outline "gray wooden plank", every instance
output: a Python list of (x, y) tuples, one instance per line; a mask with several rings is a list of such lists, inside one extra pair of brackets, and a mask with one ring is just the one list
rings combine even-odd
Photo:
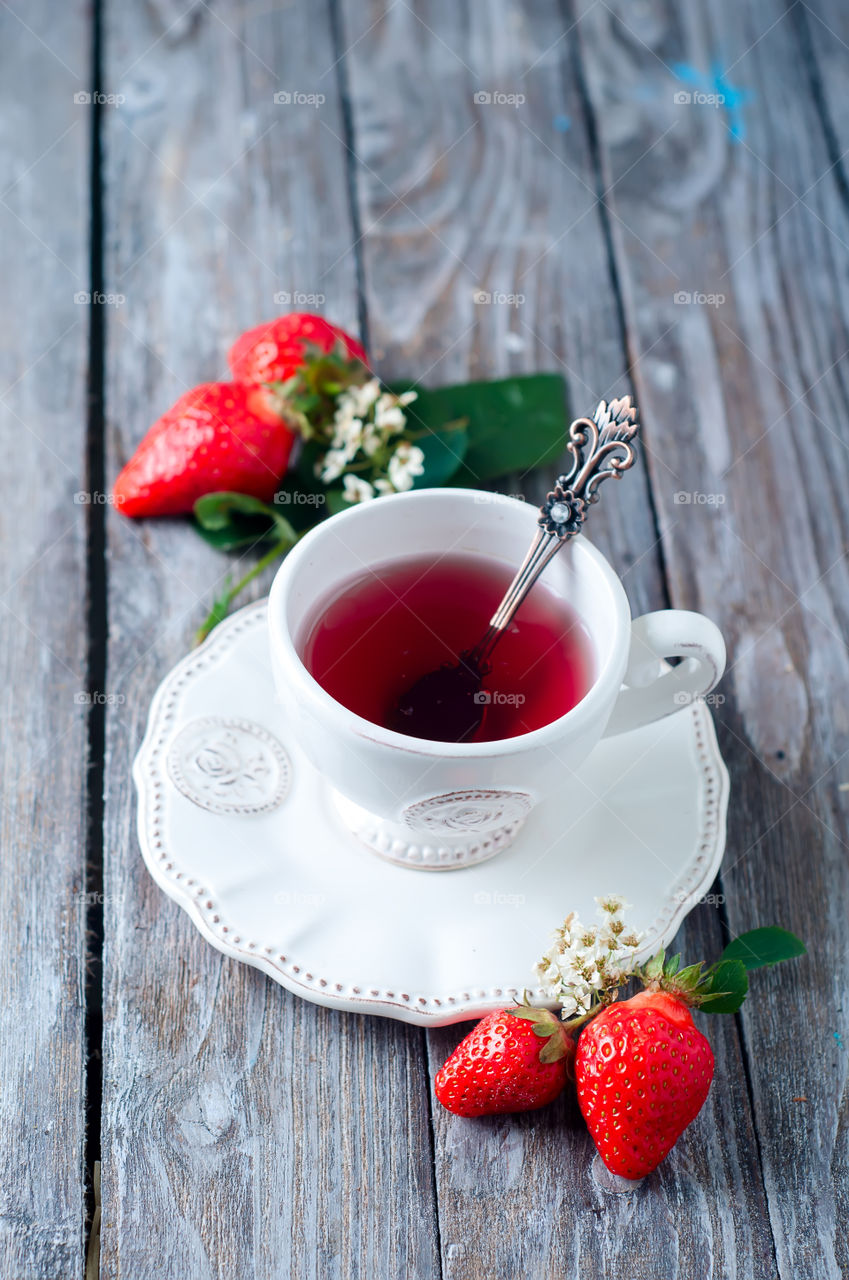
[[(849, 1268), (844, 1222), (847, 1209), (846, 1052), (847, 899), (846, 684), (847, 527), (844, 496), (849, 475), (845, 365), (848, 328), (844, 287), (849, 239), (844, 180), (836, 159), (847, 142), (845, 118), (834, 106), (838, 70), (845, 84), (849, 58), (846, 42), (831, 35), (840, 6), (720, 3), (713, 6), (664, 4), (638, 12), (628, 5), (580, 5), (579, 33), (610, 192), (614, 256), (625, 286), (626, 315), (637, 345), (652, 351), (634, 370), (638, 393), (663, 463), (652, 472), (673, 601), (714, 610), (729, 639), (731, 666), (720, 716), (733, 778), (730, 843), (721, 880), (733, 931), (776, 920), (797, 931), (812, 947), (806, 961), (756, 976), (757, 994), (741, 1013), (762, 1164), (780, 1275), (839, 1277)], [(816, 41), (829, 89), (818, 92), (809, 65), (810, 40)], [(725, 104), (675, 101), (698, 84), (702, 92), (722, 92)], [(675, 305), (678, 290), (705, 297)], [(709, 501), (680, 502), (680, 495), (713, 495)], [(813, 11), (832, 18), (825, 31)]]
[[(317, 1277), (427, 1276), (438, 1273), (422, 1034), (394, 1023), (324, 1012), (293, 997), (257, 972), (219, 956), (149, 879), (138, 853), (129, 763), (141, 737), (152, 692), (170, 665), (185, 652), (214, 588), (234, 565), (203, 546), (182, 522), (132, 525), (116, 514), (110, 518), (110, 683), (125, 699), (109, 716), (107, 768), (102, 1274), (109, 1277)], [(199, 8), (175, 28), (143, 6), (107, 5), (106, 65), (109, 90), (126, 94), (126, 105), (110, 116), (106, 138), (108, 287), (127, 299), (110, 324), (108, 396), (110, 471), (114, 475), (152, 419), (189, 384), (225, 373), (225, 351), (238, 331), (288, 307), (273, 302), (277, 291), (322, 293), (328, 316), (356, 330), (357, 295), (341, 121), (328, 10), (325, 3), (252, 10), (230, 3)], [(321, 107), (274, 105), (273, 93), (323, 93)]]
[(0, 173), (0, 267), (6, 300), (0, 321), (0, 432), (5, 454), (0, 509), (0, 685), (3, 709), (0, 772), (6, 783), (0, 809), (0, 939), (0, 1275), (30, 1280), (75, 1277), (81, 1273), (84, 1217), (85, 1067), (84, 997), (85, 957), (86, 632), (85, 595), (86, 506), (77, 496), (85, 490), (87, 308), (74, 295), (88, 290), (88, 154), (92, 108), (74, 103), (74, 94), (89, 89), (89, 19), (84, 5), (73, 3), (57, 11), (40, 3), (4, 5), (0, 13), (0, 39), (8, 53), (0, 94)]
[(844, 155), (849, 128), (849, 104), (845, 93), (846, 61), (849, 50), (849, 13), (839, 0), (807, 0), (790, 14), (811, 95), (819, 113), (824, 137), (831, 159), (835, 164), (834, 181), (841, 185), (846, 199), (847, 179)]
[[(613, 281), (571, 25), (554, 3), (499, 3), (463, 8), (443, 0), (408, 5), (344, 4), (345, 30), (368, 304), (373, 345), (386, 375), (418, 374), (431, 383), (509, 372), (561, 367), (569, 380), (575, 413), (628, 388), (626, 351)], [(603, 1194), (590, 1177), (592, 1146), (569, 1097), (538, 1115), (466, 1122), (433, 1105), (443, 1270), (449, 1277), (683, 1277), (765, 1277), (776, 1274), (740, 1048), (733, 1020), (704, 1021), (717, 1057), (717, 1081), (707, 1107), (660, 1172), (633, 1198)], [(594, 511), (591, 536), (621, 569), (634, 612), (664, 605), (664, 588), (646, 478), (633, 477)], [(692, 914), (675, 943), (695, 958), (717, 954), (722, 944), (716, 909), (705, 905)], [(435, 1071), (467, 1027), (429, 1032), (431, 1071)], [(524, 296), (523, 303), (474, 305), (477, 290)], [(476, 92), (525, 95), (518, 106), (474, 102)], [(520, 481), (509, 488), (531, 496), (542, 482)], [(552, 929), (571, 905), (553, 902)], [(646, 411), (646, 441), (654, 449), (653, 417)], [(503, 884), (503, 892), (521, 892), (521, 884)]]

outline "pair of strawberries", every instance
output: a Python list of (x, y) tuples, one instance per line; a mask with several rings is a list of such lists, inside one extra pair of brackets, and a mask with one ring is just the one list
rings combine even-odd
[(277, 318), (240, 335), (227, 356), (234, 381), (201, 384), (186, 392), (149, 430), (131, 459), (120, 472), (114, 487), (114, 501), (124, 515), (137, 517), (190, 514), (197, 499), (210, 492), (227, 491), (245, 493), (270, 503), (285, 471), (296, 435), (279, 413), (267, 391), (267, 384), (286, 381), (300, 368), (310, 351), (326, 353), (337, 350), (349, 358), (367, 362), (363, 347), (340, 328), (315, 315), (294, 312)]
[(490, 1013), (465, 1038), (435, 1076), (435, 1096), (450, 1111), (466, 1117), (537, 1109), (554, 1100), (564, 1088), (573, 1068), (579, 1104), (600, 1155), (610, 1172), (629, 1179), (640, 1179), (658, 1165), (699, 1112), (708, 1095), (714, 1068), (714, 1057), (707, 1039), (696, 1029), (683, 994), (648, 988), (630, 999), (610, 1005), (585, 1026), (576, 1042), (554, 1013), (523, 1005)]

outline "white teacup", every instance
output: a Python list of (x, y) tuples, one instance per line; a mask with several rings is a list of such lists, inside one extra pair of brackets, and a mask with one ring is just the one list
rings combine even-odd
[[(646, 614), (632, 622), (624, 587), (610, 565), (583, 535), (574, 538), (546, 568), (543, 581), (577, 613), (590, 635), (596, 678), (582, 700), (567, 713), (543, 727), (511, 739), (457, 744), (411, 738), (370, 722), (346, 708), (327, 693), (305, 667), (299, 655), (320, 602), (357, 575), (395, 560), (426, 554), (476, 554), (516, 568), (535, 532), (537, 507), (470, 489), (421, 489), (357, 505), (314, 528), (287, 556), (272, 585), (269, 603), (271, 657), (278, 694), (301, 748), (327, 781), (341, 819), (356, 836), (381, 855), (407, 867), (454, 870), (484, 860), (510, 844), (533, 806), (544, 796), (559, 793), (602, 736), (626, 732), (676, 711), (713, 688), (725, 669), (725, 646), (717, 626), (701, 614), (673, 609)], [(684, 660), (671, 670), (662, 660), (674, 655)]]

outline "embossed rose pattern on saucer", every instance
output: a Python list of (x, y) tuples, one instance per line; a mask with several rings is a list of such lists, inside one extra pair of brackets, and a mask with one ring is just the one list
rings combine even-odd
[[(133, 771), (139, 794), (138, 830), (142, 852), (154, 879), (185, 909), (206, 939), (224, 953), (255, 966), (300, 996), (330, 1007), (379, 1014), (423, 1025), (446, 1024), (483, 1014), (533, 986), (532, 966), (568, 910), (592, 918), (595, 894), (621, 893), (633, 904), (630, 919), (646, 933), (645, 954), (671, 939), (684, 917), (708, 890), (723, 855), (728, 784), (708, 709), (699, 702), (656, 724), (601, 742), (578, 773), (564, 780), (563, 792), (530, 812), (513, 844), (488, 861), (440, 876), (393, 864), (359, 843), (343, 826), (323, 780), (304, 758), (276, 700), (268, 653), (265, 603), (246, 607), (218, 627), (207, 642), (177, 665), (159, 687)], [(457, 804), (486, 824), (524, 819), (521, 792), (499, 797), (459, 791), (440, 805), (438, 796), (427, 801), (429, 822), (451, 824)]]

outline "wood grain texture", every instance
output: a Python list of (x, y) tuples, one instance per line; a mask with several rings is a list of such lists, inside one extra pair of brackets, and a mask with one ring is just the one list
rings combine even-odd
[[(742, 1013), (759, 1147), (780, 1276), (839, 1277), (849, 1269), (844, 1221), (847, 1208), (846, 904), (849, 899), (846, 768), (849, 737), (845, 693), (849, 671), (846, 642), (849, 449), (845, 358), (849, 342), (844, 281), (849, 236), (845, 184), (837, 157), (847, 142), (845, 108), (835, 104), (836, 75), (846, 78), (849, 58), (838, 6), (656, 4), (640, 9), (619, 4), (579, 7), (579, 34), (610, 192), (614, 252), (634, 343), (652, 353), (635, 367), (638, 395), (664, 464), (652, 473), (673, 603), (707, 608), (728, 636), (731, 659), (720, 716), (734, 794), (722, 886), (733, 931), (775, 921), (793, 929), (811, 944), (807, 960), (754, 976), (755, 995)], [(678, 103), (674, 96), (695, 86), (725, 95), (724, 105)], [(677, 291), (715, 297), (675, 304)], [(842, 25), (843, 41), (828, 32)]]
[[(391, 1022), (333, 1014), (299, 1001), (255, 971), (221, 957), (151, 881), (139, 856), (129, 764), (142, 735), (152, 691), (186, 649), (214, 589), (237, 564), (207, 549), (181, 521), (132, 524), (115, 514), (110, 523), (110, 683), (126, 700), (109, 717), (107, 770), (105, 1010), (101, 1274), (109, 1278), (316, 1277), (427, 1276), (438, 1273), (426, 1074), (421, 1033)], [(356, 330), (357, 300), (334, 52), (327, 5), (297, 3), (264, 11), (229, 3), (197, 7), (190, 22), (170, 28), (163, 7), (107, 5), (106, 66), (109, 90), (126, 94), (126, 108), (109, 117), (107, 136), (107, 279), (127, 300), (109, 328), (108, 418), (111, 474), (125, 460), (153, 418), (189, 384), (224, 374), (226, 349), (239, 331), (291, 306), (274, 300), (276, 292), (323, 294), (332, 319)], [(322, 94), (321, 106), (273, 103), (274, 92)]]
[[(0, 517), (0, 696), (2, 700), (0, 860), (0, 990), (0, 1274), (20, 1280), (62, 1280), (81, 1274), (84, 1215), (84, 1046), (86, 774), (85, 504), (74, 498), (85, 490), (87, 306), (74, 295), (88, 290), (88, 172), (91, 107), (74, 104), (74, 93), (89, 89), (89, 28), (83, 5), (73, 3), (51, 14), (48, 3), (4, 5), (0, 11), (0, 42), (16, 52), (8, 59), (0, 89), (0, 173), (0, 266), (6, 302), (0, 321), (0, 434), (6, 459)], [(33, 29), (51, 32), (45, 43)]]
[[(626, 344), (619, 323), (619, 302), (610, 266), (572, 25), (556, 4), (495, 4), (466, 8), (437, 0), (424, 5), (343, 5), (366, 288), (373, 345), (386, 375), (416, 374), (433, 383), (538, 368), (561, 368), (569, 381), (575, 413), (628, 388)], [(716, 1018), (707, 1027), (717, 1058), (717, 1081), (706, 1109), (662, 1169), (633, 1196), (619, 1197), (600, 1191), (590, 1176), (592, 1145), (569, 1098), (537, 1115), (465, 1122), (433, 1105), (443, 1273), (450, 1277), (635, 1277), (769, 1277), (776, 1272), (738, 1035), (733, 1020)], [(591, 536), (620, 568), (635, 612), (664, 604), (664, 590), (645, 476), (633, 475), (594, 511)], [(702, 906), (690, 917), (675, 943), (694, 958), (719, 954), (721, 934), (716, 908)], [(430, 1069), (435, 1072), (465, 1028), (430, 1032)], [(476, 92), (525, 96), (519, 105), (475, 102)], [(515, 300), (475, 305), (477, 289)], [(518, 480), (508, 490), (532, 496), (539, 481)], [(652, 418), (645, 413), (647, 448), (657, 448)], [(570, 907), (552, 903), (552, 929)], [(521, 883), (503, 884), (504, 893), (521, 893)]]

